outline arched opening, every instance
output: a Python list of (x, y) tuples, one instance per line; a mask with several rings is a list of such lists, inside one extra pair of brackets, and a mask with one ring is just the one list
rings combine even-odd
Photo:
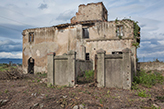
[(33, 74), (34, 74), (34, 60), (31, 56), (28, 60), (28, 73)]

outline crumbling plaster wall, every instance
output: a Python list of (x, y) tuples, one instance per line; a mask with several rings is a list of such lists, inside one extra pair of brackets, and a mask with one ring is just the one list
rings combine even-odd
[[(137, 52), (135, 47), (131, 45), (133, 44), (132, 43), (136, 41), (136, 39), (134, 39), (133, 30), (133, 22), (128, 20), (122, 20), (124, 21), (120, 21), (114, 22), (116, 21), (106, 22), (99, 22), (95, 23), (95, 26), (89, 27), (89, 39), (84, 39), (84, 44), (86, 47), (86, 53), (89, 53), (90, 55), (90, 59), (93, 60), (93, 64), (94, 66), (94, 62), (96, 51), (96, 50), (101, 49), (101, 48), (105, 50), (107, 54), (111, 54), (114, 51), (121, 51), (126, 48), (132, 49), (131, 50), (134, 56), (136, 56), (136, 52)], [(124, 26), (123, 27), (124, 37), (123, 35), (121, 40), (117, 35), (116, 37), (116, 27), (120, 25)], [(135, 59), (137, 58), (135, 57), (134, 57)], [(136, 66), (136, 63), (135, 64)]]
[[(81, 47), (82, 27), (81, 25), (76, 25), (74, 26), (70, 26), (67, 28), (63, 29), (59, 29), (54, 27), (44, 28), (28, 29), (23, 31), (24, 36), (23, 37), (23, 62), (22, 62), (25, 73), (27, 73), (28, 64), (28, 60), (31, 56), (35, 61), (34, 68), (34, 71), (35, 73), (40, 72), (47, 72), (47, 53), (51, 52), (55, 52), (57, 56), (58, 55), (61, 55), (68, 52), (70, 50), (75, 50), (78, 52), (76, 53), (81, 53)], [(30, 44), (28, 37), (29, 39), (29, 32), (34, 32), (34, 42), (31, 42)], [(84, 55), (83, 57), (77, 57), (83, 59)], [(81, 56), (80, 54), (79, 56)]]
[(71, 20), (71, 23), (79, 22), (80, 21), (94, 20), (98, 20), (105, 21), (103, 20), (107, 21), (107, 17), (106, 19), (104, 19), (103, 10), (104, 7), (104, 11), (108, 12), (107, 11), (103, 4), (101, 2), (99, 3), (93, 3), (85, 5), (83, 4), (84, 5), (79, 5), (78, 12), (76, 13), (76, 17), (75, 15)]
[[(126, 48), (130, 48), (131, 49), (133, 54), (136, 54), (136, 49), (132, 46), (132, 42), (136, 41), (135, 40), (133, 34), (133, 22), (127, 20), (123, 21), (119, 21), (115, 22), (116, 21), (106, 22), (96, 22), (94, 26), (88, 26), (89, 30), (89, 39), (84, 39), (82, 35), (82, 28), (83, 28), (82, 24), (78, 24), (73, 26), (69, 26), (65, 28), (60, 29), (56, 27), (43, 28), (29, 29), (23, 31), (24, 36), (23, 37), (23, 68), (27, 74), (28, 60), (31, 56), (35, 61), (34, 73), (35, 72), (46, 72), (47, 70), (47, 53), (51, 52), (55, 52), (57, 56), (58, 55), (61, 55), (68, 52), (68, 51), (73, 50), (77, 52), (77, 59), (85, 59), (85, 51), (90, 54), (90, 59), (93, 60), (93, 67), (94, 65), (94, 57), (96, 53), (96, 49), (97, 50), (101, 48), (103, 49), (108, 53), (106, 54), (110, 54), (114, 51), (121, 51)], [(124, 35), (121, 40), (120, 38), (116, 36), (116, 29), (117, 25), (123, 25)], [(31, 43), (27, 41), (29, 40), (29, 32), (34, 32), (34, 42)]]

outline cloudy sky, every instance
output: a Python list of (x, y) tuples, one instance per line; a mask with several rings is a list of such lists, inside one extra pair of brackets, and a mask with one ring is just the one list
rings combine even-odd
[[(101, 2), (97, 0), (0, 0), (0, 58), (22, 58), (22, 36), (21, 34), (24, 29), (31, 28), (40, 27), (51, 26), (63, 23), (69, 23), (71, 17), (73, 17), (78, 10), (78, 4), (86, 4), (92, 2)], [(141, 40), (140, 47), (138, 50), (138, 56), (141, 61), (146, 61), (153, 60), (157, 58), (164, 61), (164, 23), (164, 0), (102, 0), (108, 11), (108, 21), (117, 19), (115, 18), (121, 19), (125, 18), (129, 18), (133, 20), (138, 21), (141, 28)]]

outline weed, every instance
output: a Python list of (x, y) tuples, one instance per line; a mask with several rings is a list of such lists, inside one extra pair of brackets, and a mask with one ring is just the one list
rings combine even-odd
[(132, 89), (135, 90), (139, 89), (138, 86), (139, 85), (135, 82), (132, 82)]
[(122, 36), (119, 36), (119, 39), (122, 39)]
[(82, 105), (85, 107), (87, 105), (83, 103)]
[(117, 17), (115, 20), (116, 25), (117, 23), (118, 25), (118, 21), (119, 21)]
[(138, 42), (134, 43), (131, 44), (137, 48), (141, 47), (140, 46)]
[(103, 104), (103, 100), (101, 99), (99, 100), (100, 104)]
[(37, 82), (40, 82), (42, 80), (38, 79)]
[(57, 89), (61, 90), (66, 87), (68, 86), (65, 85), (63, 86), (57, 86)]
[(36, 80), (32, 80), (33, 84), (35, 81)]
[(145, 93), (147, 92), (145, 90), (141, 90), (138, 92), (138, 96), (143, 97), (151, 97), (151, 95)]
[(108, 89), (107, 94), (110, 94), (110, 91)]
[(9, 91), (7, 89), (3, 92), (8, 93)]
[(85, 71), (85, 77), (87, 81), (92, 81), (94, 77), (94, 71), (92, 70), (88, 70), (90, 71)]
[(153, 73), (149, 73), (149, 74), (144, 71), (141, 71), (137, 74), (139, 75), (134, 77), (134, 82), (137, 84), (141, 84), (146, 87), (150, 88), (157, 83), (162, 83), (164, 81), (164, 77), (161, 75), (162, 74), (157, 72)]
[(47, 77), (47, 73), (43, 73), (39, 72), (36, 74), (40, 77)]
[(157, 96), (156, 98), (159, 100), (164, 100), (164, 96)]
[(152, 105), (151, 108), (152, 109), (161, 109), (161, 107), (156, 107)]

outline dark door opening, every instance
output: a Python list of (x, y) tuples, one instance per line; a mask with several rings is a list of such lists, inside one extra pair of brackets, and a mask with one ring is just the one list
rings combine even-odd
[(33, 74), (34, 74), (34, 60), (31, 56), (28, 60), (28, 73)]

